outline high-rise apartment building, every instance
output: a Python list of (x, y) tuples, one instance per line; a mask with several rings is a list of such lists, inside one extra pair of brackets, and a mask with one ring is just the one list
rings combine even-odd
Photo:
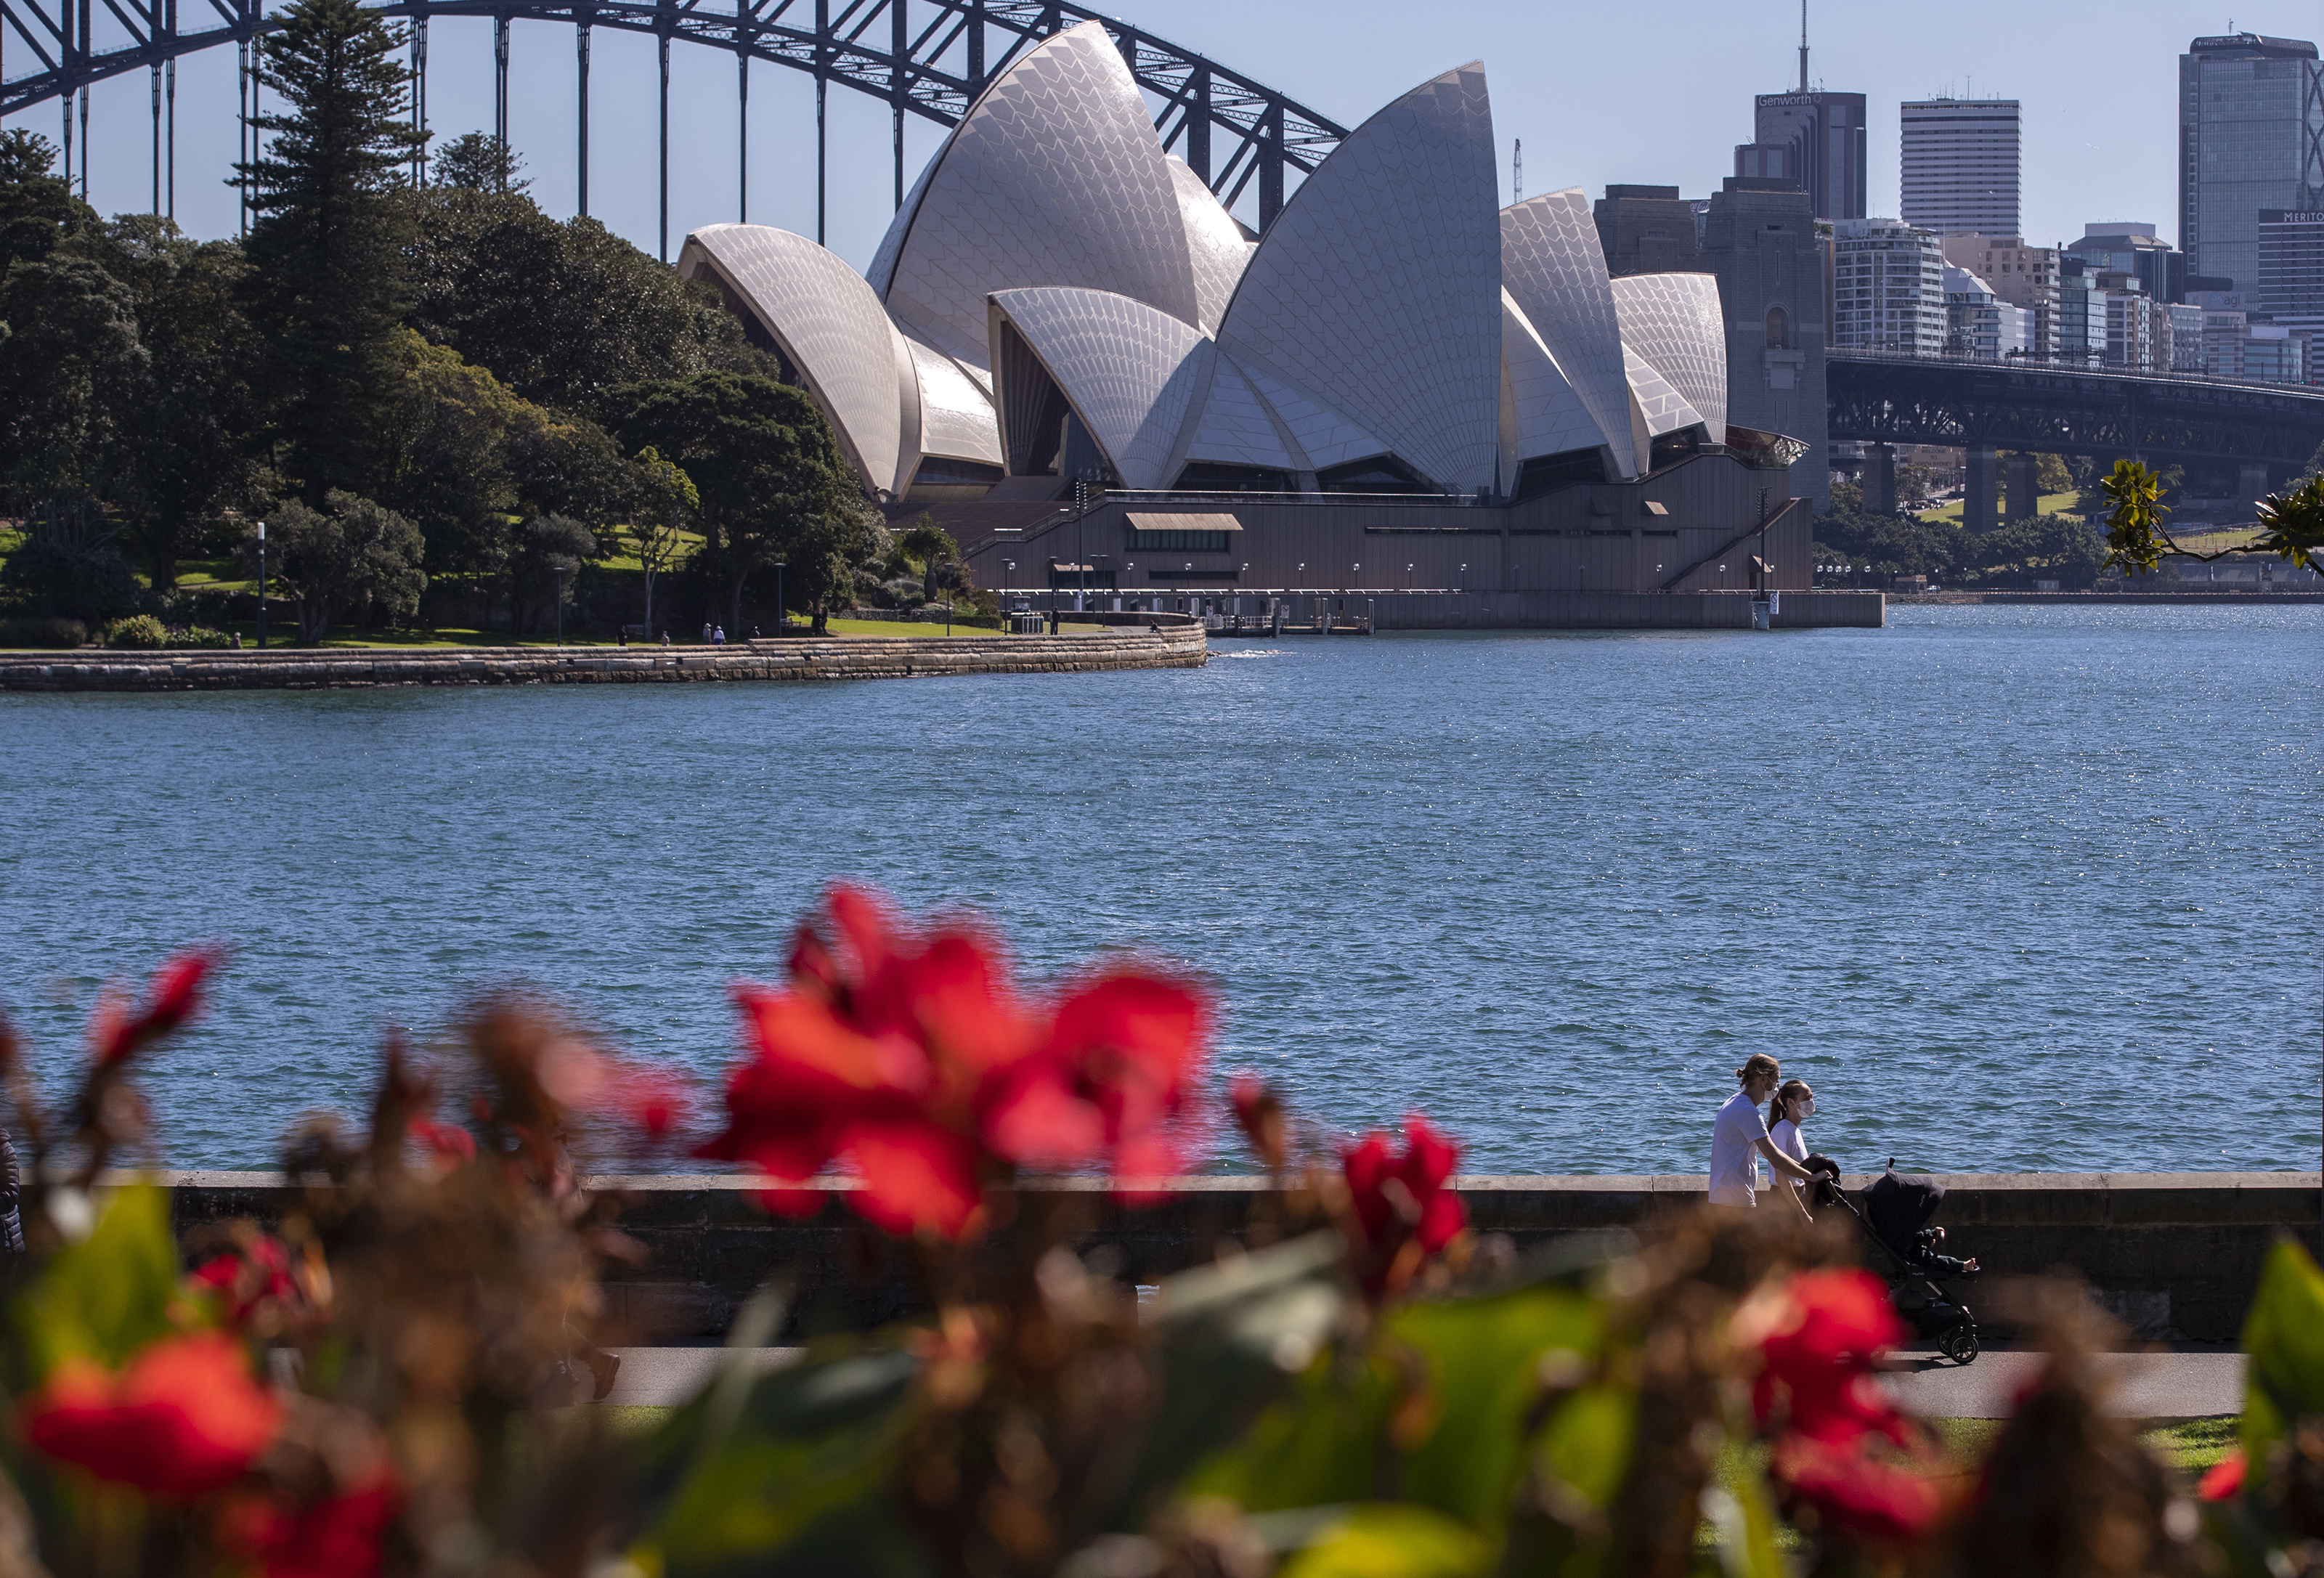
[(1817, 219), (1834, 220), (1863, 217), (1867, 208), (1867, 155), (1866, 97), (1860, 94), (1807, 91), (1804, 87), (1797, 92), (1756, 96), (1754, 143), (1736, 146), (1735, 174), (1739, 178), (1788, 181), (1808, 193)]
[(2228, 289), (2255, 290), (2258, 281), (2258, 217), (2263, 211), (2324, 208), (2324, 65), (2313, 42), (2244, 33), (2196, 38), (2180, 59), (2181, 204), (2179, 237), (2190, 272), (2235, 281)]
[(1676, 186), (1608, 185), (1605, 197), (1593, 206), (1593, 216), (1609, 273), (1616, 278), (1648, 272), (1695, 272), (1699, 267), (1695, 205), (1680, 197)]
[(2098, 286), (2098, 271), (2083, 259), (2070, 253), (2061, 256), (2056, 357), (2062, 363), (2085, 367), (2104, 363), (2107, 346), (2107, 295)]
[(2165, 304), (2164, 309), (2172, 332), (2172, 359), (2170, 371), (2199, 374), (2204, 370), (2204, 341), (2207, 313), (2201, 307), (2181, 304)]
[(1949, 264), (1944, 269), (1948, 355), (1978, 360), (1993, 361), (2022, 357), (2029, 346), (2033, 313), (2002, 300), (1987, 283), (1966, 269)]
[(2031, 312), (2033, 322), (2025, 350), (2030, 356), (2051, 357), (2058, 352), (2059, 252), (2056, 248), (2028, 246), (2017, 235), (1945, 235), (1942, 244), (1945, 263), (1977, 274), (2001, 300)]
[(1901, 107), (1901, 216), (1905, 222), (1945, 235), (1973, 233), (1997, 236), (2020, 235), (2021, 123), (2019, 100), (1936, 99), (1904, 102)]
[[(2258, 230), (2258, 270), (2257, 296), (2260, 311), (2277, 323), (2315, 338), (2324, 338), (2324, 203), (2309, 210), (2262, 210)], [(2316, 382), (2324, 369), (2310, 365), (2309, 382)]]
[(2097, 270), (2134, 273), (2147, 294), (2160, 302), (2184, 302), (2188, 277), (2186, 255), (2158, 237), (2154, 224), (2139, 222), (2110, 222), (2086, 226), (2083, 238), (2067, 245), (2067, 251), (2089, 260)]
[(1891, 217), (1838, 220), (1833, 228), (1833, 346), (1925, 355), (1943, 354), (1947, 332), (1943, 251), (1939, 236)]

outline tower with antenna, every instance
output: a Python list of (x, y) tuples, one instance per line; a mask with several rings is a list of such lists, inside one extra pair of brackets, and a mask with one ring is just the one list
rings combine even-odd
[(1736, 146), (1735, 176), (1758, 182), (1779, 182), (1808, 192), (1816, 219), (1835, 220), (1866, 216), (1868, 146), (1865, 95), (1818, 91), (1811, 78), (1807, 0), (1802, 0), (1797, 86), (1784, 92), (1756, 96), (1754, 141)]
[(1513, 153), (1513, 200), (1517, 203), (1524, 201), (1522, 145), (1522, 138), (1515, 140)]

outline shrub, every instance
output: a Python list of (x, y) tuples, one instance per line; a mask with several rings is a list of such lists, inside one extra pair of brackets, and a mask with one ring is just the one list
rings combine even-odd
[(233, 646), (233, 638), (229, 633), (212, 628), (197, 625), (181, 626), (169, 629), (167, 644), (173, 648), (225, 649)]
[(135, 650), (160, 650), (171, 644), (169, 632), (160, 620), (150, 614), (139, 614), (115, 621), (105, 629), (104, 644), (109, 647)]
[(71, 649), (87, 643), (88, 632), (82, 623), (75, 619), (47, 617), (0, 618), (0, 648)]

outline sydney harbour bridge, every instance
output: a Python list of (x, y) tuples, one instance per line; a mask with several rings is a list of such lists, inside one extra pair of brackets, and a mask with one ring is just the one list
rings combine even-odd
[[(747, 220), (749, 86), (752, 60), (785, 67), (812, 77), (816, 97), (817, 241), (825, 241), (829, 92), (835, 88), (884, 102), (892, 120), (894, 202), (901, 207), (907, 182), (904, 129), (908, 115), (952, 127), (989, 82), (1035, 43), (1088, 20), (1102, 20), (1140, 87), (1157, 103), (1157, 131), (1231, 209), (1254, 186), (1260, 229), (1283, 208), (1286, 176), (1310, 173), (1345, 135), (1345, 128), (1231, 69), (1065, 0), (384, 0), (364, 7), (409, 25), (414, 124), (426, 129), (429, 26), (433, 18), (488, 18), (493, 22), (494, 135), (508, 141), (510, 30), (515, 21), (561, 23), (576, 30), (577, 211), (589, 214), (590, 39), (597, 28), (650, 36), (658, 42), (659, 95), (660, 255), (669, 258), (669, 61), (674, 42), (734, 56), (742, 166), (739, 218)], [(0, 0), (0, 115), (12, 115), (52, 99), (60, 102), (67, 174), (78, 146), (85, 196), (89, 88), (105, 79), (141, 71), (151, 74), (154, 211), (174, 214), (176, 60), (193, 52), (232, 47), (237, 51), (243, 160), (254, 156), (259, 98), (254, 41), (279, 24), (263, 0)]]
[[(736, 217), (747, 221), (750, 64), (768, 61), (811, 78), (816, 103), (816, 240), (826, 241), (830, 91), (835, 88), (881, 102), (890, 112), (894, 204), (907, 192), (906, 117), (954, 126), (987, 84), (1037, 42), (1090, 19), (1102, 23), (1153, 107), (1158, 136), (1232, 209), (1252, 190), (1262, 231), (1284, 208), (1287, 183), (1314, 170), (1347, 134), (1342, 126), (1240, 71), (1066, 0), (377, 0), (365, 7), (408, 25), (414, 125), (426, 130), (429, 27), (436, 17), (492, 20), (494, 136), (508, 141), (511, 24), (518, 21), (563, 23), (574, 29), (578, 110), (574, 129), (579, 214), (589, 214), (590, 40), (597, 28), (653, 37), (659, 48), (659, 255), (669, 259), (669, 89), (672, 44), (729, 53), (735, 59), (741, 176)], [(1888, 461), (1897, 443), (1959, 447), (1968, 454), (1972, 515), (1991, 518), (1997, 484), (1994, 457), (1997, 448), (2234, 466), (2251, 487), (2297, 473), (2324, 441), (2324, 391), (2104, 370), (1974, 364), (1835, 351), (1827, 365), (1831, 438), (1867, 440)], [(236, 51), (242, 161), (255, 159), (261, 107), (255, 42), (280, 23), (263, 0), (0, 0), (0, 115), (14, 115), (51, 100), (60, 105), (67, 176), (77, 152), (86, 196), (90, 88), (142, 70), (151, 80), (153, 211), (174, 215), (177, 60), (201, 51)]]

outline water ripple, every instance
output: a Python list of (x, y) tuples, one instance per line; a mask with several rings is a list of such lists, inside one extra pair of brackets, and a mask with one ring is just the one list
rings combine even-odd
[(915, 906), (969, 905), (999, 918), (1037, 974), (1125, 941), (1194, 964), (1224, 993), (1223, 1061), (1268, 1071), (1328, 1126), (1351, 1130), (1424, 1107), (1468, 1140), (1473, 1167), (1515, 1171), (1699, 1171), (1711, 1112), (1748, 1051), (1771, 1050), (1818, 1085), (1817, 1146), (1858, 1165), (1904, 1159), (1960, 1170), (2312, 1167), (2319, 1146), (2317, 816), (2319, 608), (1904, 609), (1881, 632), (1417, 636), (1222, 648), (1207, 670), (835, 686), (8, 697), (0, 701), (1, 882), (15, 968), (0, 986), (57, 1078), (98, 980), (196, 937), (230, 936), (239, 950), (211, 1020), (158, 1061), (152, 1083), (171, 1158), (186, 1165), (257, 1165), (300, 1108), (360, 1103), (383, 1024), (438, 1028), (477, 985), (521, 979), (566, 998), (631, 1049), (713, 1075), (732, 1055), (727, 983), (774, 971), (792, 924), (834, 875), (881, 883)]

